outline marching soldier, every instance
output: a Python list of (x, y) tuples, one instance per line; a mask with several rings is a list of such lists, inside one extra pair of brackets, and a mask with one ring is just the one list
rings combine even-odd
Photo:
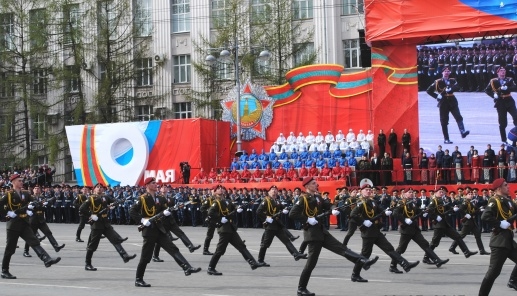
[(321, 202), (321, 196), (318, 195), (318, 183), (311, 177), (305, 177), (301, 183), (305, 188), (306, 192), (301, 195), (299, 199), (290, 211), (289, 217), (294, 220), (299, 220), (306, 221), (304, 225), (304, 241), (308, 242), (309, 248), (308, 259), (304, 268), (300, 276), (297, 293), (298, 296), (313, 296), (316, 294), (307, 290), (307, 285), (311, 276), (312, 272), (316, 265), (322, 248), (326, 249), (344, 257), (355, 264), (355, 267), (367, 270), (378, 260), (378, 256), (371, 260), (367, 259), (366, 257), (356, 253), (349, 249), (334, 238), (318, 220), (318, 215), (322, 213)]
[[(152, 177), (148, 177), (143, 181), (147, 192), (140, 196), (137, 202), (130, 208), (130, 216), (136, 223), (141, 222), (143, 242), (140, 260), (136, 272), (135, 287), (150, 287), (151, 285), (147, 283), (143, 279), (147, 264), (151, 261), (154, 247), (157, 244), (173, 257), (177, 264), (181, 266), (186, 276), (199, 272), (202, 268), (193, 268), (187, 260), (183, 256), (167, 234), (169, 231), (165, 229), (162, 219), (153, 218), (154, 217), (167, 217), (171, 216), (171, 211), (169, 211), (167, 205), (161, 202), (157, 194), (156, 196), (157, 188), (156, 180)], [(156, 220), (150, 220), (151, 218)]]
[[(82, 193), (77, 195), (77, 196), (74, 200), (74, 204), (75, 208), (79, 209), (82, 204), (87, 200), (90, 194), (91, 187), (89, 186), (84, 186), (82, 189)], [(80, 212), (78, 213), (79, 217), (79, 224), (76, 233), (76, 242), (85, 242), (80, 238), (81, 234), (81, 233), (84, 228), (87, 221), (87, 216), (84, 215)]]
[[(404, 194), (401, 200), (393, 211), (393, 215), (401, 224), (401, 234), (398, 247), (397, 247), (396, 252), (403, 255), (412, 239), (427, 255), (434, 263), (438, 267), (448, 262), (450, 259), (441, 260), (429, 246), (429, 242), (424, 238), (418, 225), (418, 220), (419, 216), (428, 215), (424, 210), (426, 205), (422, 203), (420, 209), (415, 202), (410, 200), (412, 196), (412, 189), (408, 189)], [(397, 269), (397, 261), (392, 259), (389, 271), (393, 273), (401, 273), (403, 272)]]
[[(373, 199), (372, 192), (372, 185), (367, 182), (361, 185), (361, 201), (351, 213), (351, 218), (360, 226), (362, 241), (363, 241), (361, 254), (367, 258), (369, 258), (372, 252), (374, 244), (376, 245), (382, 250), (395, 262), (401, 265), (406, 272), (408, 272), (419, 264), (419, 261), (413, 262), (409, 262), (398, 253), (380, 230), (381, 224), (379, 221), (382, 215), (390, 216), (392, 213), (391, 207), (382, 211)], [(360, 274), (361, 268), (357, 264), (354, 267), (351, 279), (354, 282), (367, 282), (368, 280), (361, 277)]]
[(97, 249), (102, 235), (104, 235), (113, 245), (125, 263), (126, 263), (135, 258), (136, 254), (129, 256), (121, 244), (121, 237), (113, 228), (108, 219), (108, 210), (114, 206), (114, 199), (103, 194), (104, 190), (104, 186), (99, 183), (94, 186), (94, 194), (90, 195), (88, 199), (80, 206), (79, 211), (84, 216), (88, 216), (91, 221), (91, 231), (87, 247), (85, 262), (85, 270), (90, 271), (96, 271), (98, 268), (93, 267), (91, 261), (93, 254)]
[(218, 186), (217, 186), (212, 189), (212, 195), (208, 194), (205, 199), (201, 207), (201, 211), (205, 217), (204, 220), (206, 221), (207, 225), (207, 230), (206, 237), (204, 242), (203, 251), (203, 255), (213, 255), (213, 253), (209, 251), (209, 249), (210, 243), (214, 235), (215, 229), (215, 223), (212, 223), (208, 217), (208, 212), (212, 205), (215, 201), (215, 196), (214, 198), (215, 191)]
[(264, 260), (267, 249), (269, 248), (274, 238), (277, 237), (286, 247), (296, 261), (307, 258), (306, 254), (299, 253), (294, 246), (284, 230), (287, 227), (281, 222), (279, 214), (283, 213), (285, 214), (289, 212), (285, 207), (284, 209), (277, 199), (278, 197), (278, 189), (274, 184), (268, 189), (268, 194), (259, 206), (257, 210), (257, 214), (263, 223), (264, 231), (261, 242), (258, 258), (258, 262), (266, 267), (270, 266)]
[(358, 191), (354, 188), (351, 192), (350, 197), (345, 200), (345, 205), (348, 205), (347, 206), (344, 211), (344, 215), (347, 216), (348, 222), (348, 231), (343, 241), (343, 246), (347, 246), (349, 241), (354, 234), (357, 229), (358, 225), (357, 224), (354, 220), (350, 218), (350, 215), (352, 211), (356, 206), (358, 199), (357, 195)]
[[(517, 264), (517, 244), (514, 240), (513, 228), (511, 225), (515, 217), (515, 208), (509, 196), (509, 188), (508, 184), (502, 177), (494, 181), (491, 188), (495, 191), (495, 195), (490, 198), (487, 208), (483, 212), (481, 219), (485, 222), (489, 223), (494, 228), (491, 236), (489, 245), (491, 249), (490, 263), (486, 274), (482, 281), (479, 292), (479, 296), (488, 296), (495, 280), (499, 275), (504, 264), (507, 258)], [(507, 285), (510, 288), (517, 290), (517, 265), (511, 273), (510, 279)]]
[(31, 203), (32, 197), (29, 191), (23, 190), (23, 178), (18, 174), (12, 174), (9, 179), (12, 184), (13, 190), (9, 191), (0, 199), (0, 208), (6, 207), (8, 219), (6, 226), (7, 233), (5, 250), (2, 262), (2, 267), (1, 278), (8, 279), (17, 279), (9, 271), (10, 260), (16, 249), (18, 240), (20, 237), (30, 245), (38, 256), (44, 263), (45, 267), (49, 267), (54, 264), (58, 263), (61, 259), (60, 257), (55, 258), (51, 258), (45, 250), (41, 247), (38, 239), (35, 235), (29, 223), (29, 216), (33, 215), (32, 210), (34, 207)]
[[(468, 192), (464, 200), (459, 207), (458, 213), (462, 224), (462, 228), (460, 234), (461, 238), (465, 237), (469, 234), (473, 234), (475, 237), (477, 245), (479, 249), (479, 255), (490, 255), (490, 253), (485, 251), (481, 237), (481, 230), (476, 221), (476, 216), (480, 214), (480, 210), (472, 202), (472, 192)], [(458, 242), (454, 241), (453, 242), (448, 250), (454, 254), (458, 254), (459, 253), (455, 250)]]

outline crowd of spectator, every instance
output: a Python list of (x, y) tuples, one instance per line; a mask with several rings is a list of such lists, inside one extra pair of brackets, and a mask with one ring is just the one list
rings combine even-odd
[(18, 173), (23, 179), (24, 184), (29, 185), (33, 185), (37, 184), (41, 186), (48, 186), (52, 185), (53, 180), (53, 176), (55, 173), (55, 168), (46, 164), (41, 165), (36, 168), (38, 169), (31, 168), (30, 166), (26, 168), (19, 167), (15, 165), (13, 166), (8, 166), (6, 162), (0, 169), (0, 187), (10, 186), (9, 176), (13, 173)]

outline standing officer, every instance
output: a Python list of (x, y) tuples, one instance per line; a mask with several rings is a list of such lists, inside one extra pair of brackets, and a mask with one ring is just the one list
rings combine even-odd
[(54, 211), (54, 222), (57, 223), (62, 223), (62, 219), (63, 213), (62, 209), (63, 207), (63, 198), (64, 198), (63, 194), (61, 190), (61, 185), (57, 184), (55, 185), (54, 186), (54, 194), (53, 192), (54, 197), (54, 201), (53, 205)]
[[(433, 251), (438, 246), (443, 236), (446, 236), (456, 241), (466, 258), (468, 258), (473, 255), (477, 254), (477, 252), (471, 252), (466, 245), (459, 233), (451, 226), (445, 216), (453, 211), (458, 211), (460, 207), (452, 207), (450, 203), (445, 203), (443, 199), (446, 199), (445, 192), (447, 191), (446, 187), (441, 187), (435, 192), (435, 196), (430, 202), (428, 209), (430, 219), (434, 225), (434, 232), (430, 247)], [(430, 261), (428, 256), (426, 255), (423, 260), (424, 263), (429, 264), (434, 264), (434, 262)]]
[(168, 209), (167, 205), (160, 201), (159, 195), (156, 195), (157, 189), (156, 179), (152, 177), (148, 177), (143, 181), (147, 192), (140, 196), (137, 201), (130, 209), (130, 216), (136, 223), (141, 222), (143, 242), (140, 260), (136, 272), (135, 287), (150, 287), (151, 285), (146, 283), (143, 279), (147, 264), (151, 261), (155, 244), (157, 244), (173, 257), (177, 264), (181, 266), (186, 276), (201, 271), (201, 268), (193, 268), (187, 260), (183, 256), (167, 234), (169, 231), (164, 228), (162, 220), (158, 219), (151, 221), (149, 220), (158, 215), (165, 217), (171, 216), (171, 212)]
[[(491, 236), (489, 245), (491, 249), (490, 263), (486, 274), (482, 281), (478, 296), (488, 296), (495, 280), (499, 275), (504, 264), (507, 258), (517, 264), (517, 244), (514, 240), (513, 228), (507, 219), (512, 218), (515, 212), (515, 207), (509, 196), (509, 187), (507, 183), (502, 177), (494, 181), (491, 188), (495, 191), (495, 195), (490, 198), (487, 208), (483, 212), (481, 219), (485, 222), (489, 223), (494, 229)], [(517, 267), (514, 267), (507, 286), (517, 290)]]
[[(468, 192), (464, 200), (459, 207), (459, 215), (462, 224), (462, 228), (460, 234), (461, 238), (465, 237), (469, 234), (473, 234), (476, 240), (480, 255), (490, 255), (490, 253), (485, 251), (483, 243), (481, 239), (481, 230), (479, 226), (476, 221), (476, 217), (480, 212), (479, 208), (476, 207), (472, 201), (473, 196), (472, 192)], [(449, 249), (449, 251), (455, 254), (458, 254), (455, 249), (457, 245), (457, 241), (453, 241)]]
[(211, 207), (215, 200), (214, 193), (215, 195), (215, 190), (222, 185), (217, 185), (212, 188), (212, 193), (206, 196), (202, 206), (201, 207), (201, 211), (207, 224), (207, 231), (203, 249), (203, 255), (213, 255), (213, 253), (209, 251), (209, 249), (210, 243), (214, 235), (215, 229), (215, 223), (212, 223), (208, 217), (208, 211)]
[[(59, 252), (63, 247), (64, 249), (65, 244), (60, 246), (57, 242), (49, 228), (45, 220), (44, 213), (44, 208), (47, 204), (47, 201), (42, 197), (40, 187), (36, 184), (33, 190), (34, 194), (32, 197), (34, 202), (33, 203), (33, 215), (29, 217), (29, 222), (31, 227), (35, 234), (40, 230), (48, 239), (51, 244), (54, 248), (56, 252)], [(26, 257), (32, 257), (29, 253), (29, 245), (26, 241), (23, 256)]]
[(285, 230), (286, 227), (280, 219), (280, 213), (284, 212), (288, 213), (287, 209), (282, 209), (283, 207), (278, 201), (278, 189), (274, 184), (268, 189), (268, 194), (259, 206), (257, 210), (257, 215), (261, 221), (263, 221), (264, 232), (262, 238), (258, 258), (258, 262), (266, 266), (270, 266), (264, 260), (267, 249), (269, 248), (274, 238), (277, 237), (286, 247), (296, 261), (307, 258), (306, 254), (299, 253), (289, 239)]
[(490, 80), (490, 81), (485, 90), (486, 94), (494, 99), (494, 108), (496, 108), (498, 114), (499, 132), (500, 130), (501, 141), (506, 145), (507, 137), (506, 128), (508, 124), (507, 113), (509, 113), (512, 117), (514, 126), (517, 126), (517, 111), (515, 101), (511, 95), (511, 92), (517, 90), (517, 86), (513, 78), (506, 77), (506, 69), (502, 66), (497, 69), (497, 77)]
[(265, 265), (257, 262), (246, 247), (246, 246), (237, 232), (233, 219), (235, 219), (236, 207), (230, 200), (226, 200), (224, 197), (221, 185), (217, 185), (214, 190), (214, 194), (215, 200), (208, 212), (208, 219), (217, 226), (217, 231), (219, 235), (219, 241), (215, 252), (211, 258), (207, 272), (210, 275), (223, 275), (215, 269), (220, 258), (225, 252), (229, 243), (236, 248), (250, 265), (252, 270), (254, 270)]
[[(380, 215), (378, 214), (389, 216), (392, 212), (390, 208), (383, 210), (378, 206), (372, 195), (372, 186), (368, 182), (361, 185), (361, 201), (351, 213), (351, 218), (360, 226), (362, 241), (362, 246), (361, 255), (369, 258), (372, 252), (374, 244), (376, 245), (382, 250), (395, 262), (401, 265), (406, 272), (408, 272), (419, 264), (419, 261), (413, 262), (409, 262), (398, 253), (380, 230), (381, 224), (379, 221)], [(351, 279), (354, 282), (367, 282), (368, 280), (361, 277), (360, 274), (361, 269), (359, 265), (354, 266), (354, 267)]]
[[(89, 186), (84, 186), (82, 189), (82, 193), (78, 194), (76, 198), (74, 200), (74, 204), (75, 208), (79, 209), (82, 204), (87, 200), (90, 194), (91, 187)], [(76, 233), (76, 242), (85, 242), (80, 238), (81, 234), (81, 233), (84, 228), (87, 221), (87, 216), (84, 215), (80, 212), (78, 213), (79, 217), (79, 224)]]
[(317, 216), (323, 212), (321, 207), (322, 199), (318, 194), (318, 183), (311, 177), (305, 177), (301, 183), (305, 188), (306, 192), (302, 194), (291, 210), (289, 216), (291, 219), (304, 221), (304, 242), (307, 242), (309, 249), (307, 262), (300, 276), (297, 293), (298, 296), (314, 296), (315, 294), (307, 290), (307, 286), (312, 272), (316, 265), (322, 248), (326, 249), (344, 257), (355, 264), (356, 267), (367, 270), (378, 260), (378, 256), (371, 260), (369, 260), (365, 257), (352, 251), (335, 239), (322, 224)]
[(65, 185), (65, 188), (63, 194), (63, 211), (65, 223), (70, 224), (72, 221), (73, 216), (72, 214), (72, 210), (73, 194), (69, 185)]
[(31, 228), (29, 222), (29, 216), (33, 215), (31, 210), (35, 207), (31, 204), (32, 198), (30, 192), (23, 190), (23, 178), (18, 174), (14, 174), (9, 177), (13, 188), (13, 191), (7, 191), (0, 200), (0, 208), (4, 208), (8, 211), (7, 215), (9, 218), (6, 225), (6, 245), (2, 262), (2, 267), (1, 278), (10, 279), (17, 279), (9, 271), (10, 260), (16, 249), (18, 240), (20, 237), (28, 243), (33, 249), (38, 256), (44, 262), (45, 268), (57, 263), (61, 260), (60, 256), (54, 259), (50, 257), (46, 251), (41, 247), (38, 239)]
[(85, 270), (90, 271), (96, 271), (98, 268), (93, 267), (91, 261), (92, 257), (98, 246), (102, 235), (104, 235), (113, 245), (125, 263), (126, 263), (135, 258), (136, 254), (129, 256), (122, 246), (120, 236), (113, 228), (108, 219), (108, 210), (113, 207), (114, 198), (104, 195), (104, 186), (99, 183), (94, 186), (94, 194), (90, 195), (88, 199), (80, 206), (79, 211), (84, 216), (88, 216), (92, 222), (90, 235), (87, 247), (85, 262)]
[[(424, 238), (418, 225), (418, 220), (419, 216), (423, 215), (427, 216), (427, 213), (422, 211), (425, 209), (425, 204), (419, 208), (415, 202), (411, 201), (412, 195), (412, 189), (408, 189), (403, 195), (401, 200), (394, 210), (393, 215), (401, 224), (401, 234), (398, 246), (396, 250), (397, 253), (402, 254), (406, 251), (408, 244), (413, 240), (427, 255), (434, 263), (438, 267), (448, 262), (450, 259), (441, 260), (429, 246), (429, 242)], [(393, 273), (401, 273), (403, 272), (397, 269), (397, 261), (392, 259), (389, 271)]]
[(427, 93), (438, 101), (438, 105), (440, 117), (440, 121), (444, 138), (444, 144), (450, 144), (454, 143), (450, 139), (448, 130), (449, 118), (449, 113), (451, 113), (456, 121), (462, 138), (465, 138), (470, 132), (464, 128), (463, 117), (462, 117), (458, 106), (458, 102), (453, 92), (459, 91), (460, 87), (455, 78), (449, 78), (451, 71), (448, 67), (444, 67), (442, 73), (442, 78), (435, 80), (427, 89)]
[(197, 226), (198, 218), (199, 205), (201, 204), (200, 198), (195, 188), (192, 188), (189, 197), (190, 204), (187, 206), (189, 206), (191, 218), (192, 226), (195, 227)]

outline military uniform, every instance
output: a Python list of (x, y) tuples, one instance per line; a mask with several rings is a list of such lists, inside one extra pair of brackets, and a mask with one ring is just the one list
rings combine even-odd
[[(487, 223), (494, 228), (490, 240), (491, 255), (488, 270), (482, 281), (479, 292), (480, 296), (488, 295), (496, 278), (498, 277), (507, 258), (517, 264), (517, 244), (514, 239), (513, 227), (511, 226), (505, 229), (501, 228), (501, 221), (506, 220), (512, 216), (516, 211), (514, 205), (508, 197), (496, 195), (489, 199), (488, 205), (481, 217), (482, 221)], [(517, 288), (517, 267), (513, 268), (508, 286), (513, 288)]]
[(350, 219), (350, 215), (352, 211), (356, 206), (355, 204), (357, 201), (357, 197), (350, 197), (346, 199), (345, 204), (349, 207), (345, 208), (344, 215), (348, 217), (348, 231), (343, 241), (343, 246), (347, 246), (349, 241), (357, 229), (357, 223), (352, 219)]
[[(508, 124), (507, 113), (509, 113), (512, 117), (514, 126), (517, 126), (517, 111), (515, 101), (510, 93), (517, 90), (517, 86), (514, 80), (508, 76), (503, 79), (496, 78), (492, 78), (485, 89), (485, 93), (490, 97), (494, 98), (494, 108), (496, 108), (498, 115), (499, 130), (502, 142), (506, 143), (507, 137), (506, 128)], [(501, 88), (506, 88), (504, 90)]]
[[(82, 230), (83, 230), (88, 219), (88, 217), (80, 212), (78, 212), (79, 218), (79, 224), (76, 233), (76, 242), (82, 242), (84, 241), (80, 238)], [(74, 200), (74, 205), (78, 210), (82, 204), (86, 201), (88, 197), (86, 195), (82, 194), (78, 194), (76, 198)]]
[(214, 255), (209, 250), (210, 243), (214, 235), (215, 231), (215, 223), (211, 223), (210, 219), (207, 219), (208, 215), (208, 211), (211, 207), (214, 201), (213, 197), (209, 195), (210, 196), (207, 196), (203, 203), (201, 207), (201, 212), (204, 213), (205, 219), (207, 223), (207, 231), (205, 241), (204, 240), (203, 253), (205, 255)]
[[(479, 215), (479, 210), (469, 199), (465, 199), (459, 207), (459, 213), (458, 213), (462, 223), (462, 228), (460, 234), (461, 238), (465, 237), (469, 234), (473, 234), (475, 238), (479, 251), (481, 255), (489, 255), (490, 253), (486, 252), (483, 243), (481, 239), (481, 230), (479, 226), (476, 221), (477, 215)], [(454, 240), (449, 249), (452, 253), (456, 253), (455, 249), (458, 244)]]
[[(48, 267), (60, 261), (60, 256), (54, 259), (50, 257), (46, 251), (40, 246), (40, 242), (30, 226), (29, 215), (34, 213), (28, 209), (32, 198), (30, 192), (22, 190), (18, 192), (14, 190), (7, 192), (0, 200), (0, 208), (6, 208), (10, 217), (6, 224), (6, 245), (2, 263), (2, 270), (1, 277), (8, 279), (15, 279), (16, 277), (9, 273), (10, 260), (16, 249), (18, 240), (21, 237), (35, 252), (44, 263), (46, 267)], [(11, 181), (14, 179), (11, 176)]]

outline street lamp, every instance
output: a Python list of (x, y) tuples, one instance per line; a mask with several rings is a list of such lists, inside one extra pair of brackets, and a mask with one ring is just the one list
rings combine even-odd
[[(239, 75), (239, 49), (238, 40), (239, 39), (235, 38), (235, 46), (230, 49), (234, 51), (234, 69), (236, 85), (237, 91), (236, 110), (237, 140), (236, 138), (237, 149), (236, 156), (240, 156), (242, 153), (241, 125), (241, 110), (240, 105), (241, 91)], [(220, 53), (220, 57), (222, 61), (227, 61), (231, 60), (231, 54), (229, 50), (223, 49)], [(271, 55), (269, 51), (264, 49), (260, 52), (259, 56), (259, 60), (264, 61), (268, 61)], [(208, 65), (212, 66), (217, 62), (217, 58), (210, 54), (206, 56), (205, 61)]]

